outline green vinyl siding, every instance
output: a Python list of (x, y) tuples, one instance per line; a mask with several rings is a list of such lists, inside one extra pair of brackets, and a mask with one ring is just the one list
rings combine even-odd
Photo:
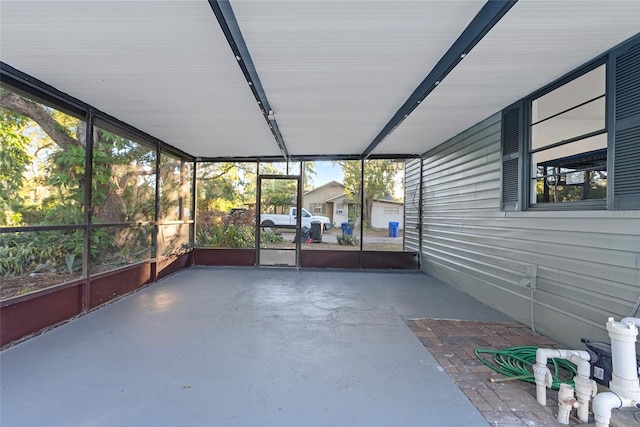
[(405, 176), (404, 221), (404, 249), (410, 251), (419, 251), (420, 235), (420, 179), (421, 159), (414, 159), (406, 163), (405, 168)]
[(640, 293), (640, 211), (501, 211), (501, 114), (496, 114), (423, 155), (422, 269), (530, 326), (530, 281), (534, 284), (534, 317), (536, 331), (572, 347), (581, 348), (580, 337), (608, 340), (604, 325), (608, 316), (618, 318), (629, 316)]

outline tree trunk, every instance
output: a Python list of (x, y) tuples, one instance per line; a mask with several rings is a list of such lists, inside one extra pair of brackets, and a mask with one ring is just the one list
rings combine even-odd
[(80, 145), (79, 141), (73, 138), (60, 129), (58, 124), (41, 104), (36, 103), (11, 92), (3, 91), (0, 97), (0, 107), (10, 110), (30, 118), (38, 124), (42, 129), (57, 145), (66, 150), (72, 146), (76, 146)]
[(365, 214), (365, 226), (370, 227), (372, 226), (371, 220), (372, 218), (372, 211), (373, 199), (366, 198), (364, 202), (365, 204), (364, 210)]
[[(79, 139), (75, 139), (66, 133), (57, 121), (52, 117), (44, 106), (7, 90), (3, 90), (0, 94), (0, 107), (30, 118), (39, 125), (42, 130), (49, 136), (54, 143), (64, 150), (77, 146), (86, 146), (86, 125), (80, 121), (77, 133)], [(112, 176), (109, 188), (105, 189), (106, 195), (104, 202), (99, 206), (93, 206), (94, 217), (105, 223), (124, 222), (126, 209), (122, 198), (122, 188), (116, 180), (112, 164), (111, 166)], [(83, 177), (79, 177), (81, 186), (86, 186)], [(94, 142), (98, 137), (98, 133), (94, 130)], [(84, 201), (77, 201), (82, 205)]]
[(121, 196), (121, 190), (116, 189), (112, 189), (107, 192), (106, 197), (103, 203), (99, 206), (94, 206), (94, 216), (102, 223), (112, 223), (125, 222), (129, 219), (125, 217), (126, 207)]

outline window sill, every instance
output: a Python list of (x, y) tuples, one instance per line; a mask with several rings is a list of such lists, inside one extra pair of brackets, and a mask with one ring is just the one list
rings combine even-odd
[(566, 202), (558, 203), (541, 203), (530, 205), (527, 210), (534, 211), (566, 211), (589, 210), (606, 210), (606, 200), (589, 200), (587, 201)]

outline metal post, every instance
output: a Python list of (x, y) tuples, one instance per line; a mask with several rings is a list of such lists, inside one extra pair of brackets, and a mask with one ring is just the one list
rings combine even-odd
[(160, 204), (159, 200), (160, 190), (160, 171), (161, 149), (161, 143), (156, 144), (155, 174), (156, 178), (155, 187), (154, 219), (153, 223), (154, 231), (152, 234), (152, 252), (151, 256), (153, 261), (151, 263), (151, 279), (153, 282), (157, 281), (158, 271), (157, 272), (158, 264), (158, 245), (159, 223), (159, 214)]
[(261, 191), (260, 164), (259, 159), (256, 163), (256, 188), (255, 221), (255, 267), (259, 267), (260, 263), (260, 227)]
[(363, 217), (365, 205), (364, 207), (364, 175), (365, 160), (361, 158), (360, 163), (361, 161), (360, 192), (360, 237), (359, 264), (359, 268), (363, 269), (363, 248), (364, 222)]
[(93, 172), (93, 144), (94, 114), (92, 109), (87, 110), (86, 131), (85, 154), (84, 193), (84, 223), (82, 263), (82, 276), (85, 280), (85, 283), (81, 290), (81, 312), (86, 312), (90, 307), (90, 287), (91, 275), (90, 271), (91, 263), (91, 249), (92, 217), (92, 194)]
[(422, 253), (423, 245), (422, 238), (423, 240), (423, 192), (424, 186), (423, 179), (424, 155), (420, 155), (420, 167), (419, 190), (419, 195), (418, 218), (418, 227), (419, 241), (418, 247), (419, 251), (418, 258), (419, 263), (421, 264)]
[(297, 193), (296, 197), (297, 201), (297, 210), (296, 227), (296, 231), (294, 235), (295, 246), (295, 264), (296, 268), (300, 268), (300, 254), (302, 242), (302, 227), (301, 223), (302, 219), (302, 191), (304, 183), (304, 179), (303, 166), (302, 162), (299, 163), (300, 169), (300, 175), (298, 175), (297, 184)]
[(192, 204), (191, 208), (192, 210), (191, 215), (191, 219), (193, 222), (193, 227), (191, 227), (190, 238), (190, 243), (193, 249), (196, 243), (197, 211), (197, 171), (199, 163), (196, 161), (193, 162), (192, 181), (193, 181), (190, 189), (191, 193)]

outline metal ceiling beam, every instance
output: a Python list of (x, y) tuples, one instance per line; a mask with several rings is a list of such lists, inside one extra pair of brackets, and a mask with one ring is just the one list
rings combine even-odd
[(369, 145), (362, 154), (363, 158), (368, 158), (376, 147), (402, 123), (420, 104), (472, 49), (499, 21), (518, 0), (489, 0), (482, 8), (449, 49), (438, 62), (431, 71)]
[[(218, 157), (198, 157), (194, 160), (198, 162), (275, 162), (282, 161), (282, 156), (247, 156), (243, 157), (233, 156), (222, 156)], [(304, 161), (302, 162), (325, 161), (348, 160), (362, 160), (361, 154), (328, 155), (318, 154), (316, 155), (292, 155), (288, 160), (293, 162)], [(395, 160), (420, 158), (419, 154), (385, 154), (383, 155), (372, 155), (367, 158), (371, 160), (380, 159), (395, 159)]]
[(273, 111), (270, 106), (265, 92), (260, 81), (257, 71), (253, 63), (229, 0), (209, 0), (209, 3), (215, 15), (233, 53), (239, 65), (265, 119), (285, 160), (289, 158), (289, 154), (278, 126)]

